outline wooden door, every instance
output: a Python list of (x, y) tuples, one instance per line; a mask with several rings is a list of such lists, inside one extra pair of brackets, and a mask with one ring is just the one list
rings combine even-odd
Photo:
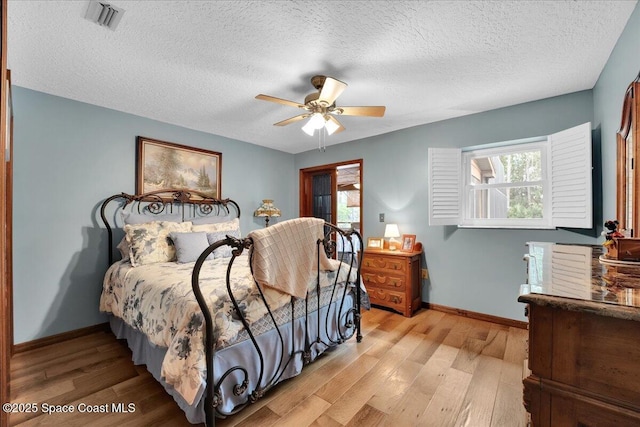
[(306, 170), (301, 170), (300, 195), (300, 217), (314, 217), (321, 218), (330, 223), (335, 216), (335, 197), (334, 193), (335, 181), (335, 169), (328, 169)]
[(338, 225), (337, 201), (339, 180), (338, 177), (338, 171), (341, 167), (350, 166), (354, 166), (358, 170), (357, 177), (357, 195), (359, 199), (356, 204), (360, 209), (360, 214), (358, 220), (353, 222), (358, 224), (357, 228), (361, 233), (362, 215), (362, 159), (319, 166), (300, 170), (300, 190), (299, 197), (301, 217), (309, 216), (321, 218), (331, 223)]

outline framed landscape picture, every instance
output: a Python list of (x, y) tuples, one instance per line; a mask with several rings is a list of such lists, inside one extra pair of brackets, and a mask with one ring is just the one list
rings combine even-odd
[(142, 194), (154, 191), (170, 189), (195, 190), (214, 198), (221, 198), (221, 153), (152, 139), (138, 136), (137, 141), (136, 194)]

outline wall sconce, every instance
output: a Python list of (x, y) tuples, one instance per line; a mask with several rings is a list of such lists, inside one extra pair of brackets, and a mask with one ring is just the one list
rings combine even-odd
[(394, 238), (400, 237), (399, 230), (397, 224), (386, 224), (385, 230), (384, 237), (389, 239), (389, 250), (396, 250), (398, 247), (400, 242)]
[(263, 199), (261, 205), (255, 210), (254, 215), (256, 217), (265, 217), (265, 222), (267, 228), (269, 224), (270, 217), (281, 217), (281, 211), (273, 205), (273, 200), (267, 199)]

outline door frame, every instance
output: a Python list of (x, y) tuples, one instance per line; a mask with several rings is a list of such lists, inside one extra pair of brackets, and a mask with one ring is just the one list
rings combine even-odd
[[(11, 224), (8, 220), (7, 215), (11, 208), (11, 198), (7, 191), (10, 180), (8, 175), (11, 171), (10, 162), (6, 162), (4, 151), (7, 146), (8, 130), (7, 105), (8, 99), (6, 79), (9, 77), (7, 71), (7, 0), (1, 0), (0, 7), (0, 32), (1, 36), (0, 51), (0, 102), (0, 147), (2, 147), (3, 159), (0, 163), (0, 198), (2, 202), (0, 206), (0, 245), (1, 249), (0, 264), (0, 403), (10, 402), (9, 380), (10, 376), (10, 362), (12, 341), (11, 296), (11, 282), (9, 265), (11, 252), (10, 231)], [(0, 426), (8, 425), (8, 414), (0, 410)]]
[[(363, 194), (364, 190), (363, 181), (363, 159), (351, 160), (305, 168), (299, 170), (299, 214), (301, 217), (308, 216), (312, 216), (310, 184), (313, 176), (320, 173), (332, 172), (334, 177), (337, 176), (338, 167), (347, 165), (358, 164), (360, 171), (360, 222), (360, 228), (359, 233), (363, 236)], [(334, 179), (332, 193), (332, 217), (337, 226), (337, 180)]]

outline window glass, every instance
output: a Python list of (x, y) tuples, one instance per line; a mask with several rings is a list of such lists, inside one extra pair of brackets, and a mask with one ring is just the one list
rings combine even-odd
[(543, 166), (544, 147), (538, 144), (528, 144), (527, 146), (517, 145), (507, 145), (500, 148), (481, 150), (476, 150), (464, 153), (464, 160), (466, 169), (465, 178), (465, 186), (467, 194), (464, 223), (481, 224), (483, 220), (507, 220), (514, 219), (525, 220), (530, 219), (538, 221), (544, 219), (544, 179), (545, 170)]

